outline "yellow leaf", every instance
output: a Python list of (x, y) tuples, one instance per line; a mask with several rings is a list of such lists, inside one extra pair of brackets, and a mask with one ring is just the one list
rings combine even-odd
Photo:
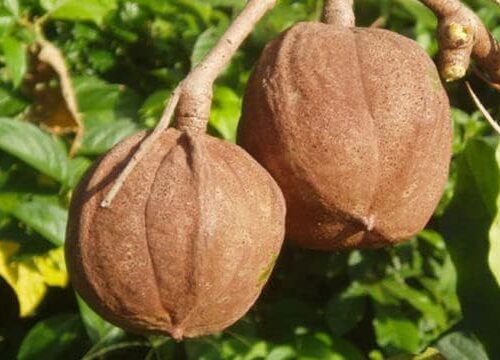
[(47, 291), (47, 286), (66, 286), (68, 279), (64, 263), (64, 254), (62, 248), (55, 249), (43, 254), (20, 260), (11, 261), (10, 258), (18, 252), (19, 248), (19, 244), (7, 241), (0, 241), (0, 274), (13, 289), (17, 296), (20, 308), (20, 317), (30, 316), (43, 299)]
[(34, 257), (34, 262), (39, 272), (48, 286), (52, 286), (65, 287), (68, 283), (68, 275), (66, 270), (63, 247), (61, 247), (50, 251), (46, 254), (42, 256), (38, 256)]

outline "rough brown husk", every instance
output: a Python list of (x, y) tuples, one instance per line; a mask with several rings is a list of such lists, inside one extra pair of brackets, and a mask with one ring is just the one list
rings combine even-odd
[(287, 237), (305, 247), (319, 249), (375, 247), (394, 243), (412, 236), (426, 225), (440, 198), (447, 178), (451, 153), (451, 125), (448, 99), (432, 61), (415, 42), (392, 32), (379, 29), (344, 28), (318, 23), (300, 23), (284, 33), (266, 47), (248, 84), (239, 131), (239, 143), (271, 173), (284, 193), (287, 204)]
[(126, 180), (110, 208), (102, 208), (98, 205), (145, 135), (141, 133), (125, 140), (109, 152), (86, 176), (75, 192), (71, 205), (66, 244), (68, 268), (75, 289), (98, 313), (111, 322), (132, 331), (143, 333), (166, 333), (178, 339), (203, 335), (221, 330), (239, 319), (255, 301), (267, 279), (281, 246), (284, 234), (285, 207), (281, 192), (268, 173), (239, 147), (205, 135), (169, 129), (159, 139)]

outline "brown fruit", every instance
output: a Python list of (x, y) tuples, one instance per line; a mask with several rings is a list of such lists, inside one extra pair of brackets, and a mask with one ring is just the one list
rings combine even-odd
[(66, 245), (68, 268), (74, 287), (90, 306), (106, 319), (119, 326), (139, 333), (166, 333), (178, 339), (203, 335), (222, 330), (243, 316), (258, 296), (272, 269), (284, 236), (285, 205), (281, 192), (269, 174), (243, 150), (237, 146), (206, 135), (168, 129), (128, 177), (110, 208), (103, 208), (99, 205), (124, 166), (134, 153), (145, 134), (138, 134), (120, 143), (102, 158), (80, 184), (73, 197), (70, 212)]
[(239, 143), (270, 172), (282, 189), (287, 203), (287, 236), (304, 247), (319, 249), (374, 247), (391, 244), (412, 236), (426, 225), (440, 198), (447, 178), (451, 153), (451, 127), (449, 103), (433, 62), (415, 42), (395, 33), (379, 29), (343, 28), (317, 23), (299, 23), (268, 44), (258, 62), (247, 88), (239, 131)]

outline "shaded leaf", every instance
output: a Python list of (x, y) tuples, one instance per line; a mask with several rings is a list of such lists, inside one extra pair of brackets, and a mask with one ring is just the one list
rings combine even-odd
[(18, 355), (18, 360), (34, 360), (45, 359), (43, 360), (61, 359), (61, 355), (75, 343), (82, 340), (83, 333), (83, 329), (78, 315), (57, 315), (39, 322), (32, 328), (24, 339), (20, 347)]
[(447, 359), (454, 360), (468, 360), (472, 359), (477, 360), (488, 360), (489, 358), (480, 342), (472, 335), (457, 331), (458, 332), (453, 332), (446, 335), (437, 342), (436, 345), (441, 352)]
[[(492, 224), (489, 231), (489, 235), (490, 245), (488, 257), (488, 263), (492, 272), (496, 279), (498, 287), (500, 284), (500, 210), (500, 191), (496, 196), (496, 214)], [(500, 164), (500, 146), (498, 146), (496, 152), (496, 157), (495, 155), (497, 166)]]
[(357, 325), (364, 317), (366, 306), (366, 299), (362, 297), (349, 296), (349, 294), (344, 292), (345, 293), (336, 294), (328, 303), (325, 316), (332, 334), (339, 336), (344, 334)]
[[(496, 211), (492, 211), (492, 204), (498, 195), (498, 186), (500, 182), (499, 172), (495, 157), (496, 145), (485, 139), (476, 139), (468, 141), (463, 154), (457, 160), (457, 182), (454, 196), (447, 210), (443, 216), (442, 228), (445, 239), (457, 272), (457, 292), (460, 300), (463, 316), (464, 327), (474, 333), (483, 344), (491, 358), (500, 358), (500, 343), (498, 339), (498, 324), (500, 324), (500, 308), (497, 303), (500, 298), (500, 289), (488, 263), (490, 244), (490, 228)], [(495, 194), (493, 199), (487, 198), (488, 194)], [(482, 175), (489, 179), (480, 179)], [(495, 182), (497, 189), (493, 190)]]

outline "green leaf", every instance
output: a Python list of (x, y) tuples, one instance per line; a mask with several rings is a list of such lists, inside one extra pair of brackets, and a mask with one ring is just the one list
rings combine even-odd
[(436, 343), (437, 347), (446, 358), (452, 360), (488, 360), (489, 358), (481, 344), (473, 335), (458, 331), (447, 334)]
[(98, 155), (107, 151), (113, 147), (117, 143), (126, 137), (136, 133), (139, 129), (136, 123), (126, 120), (110, 123), (106, 123), (90, 127), (85, 132), (82, 143), (79, 149), (78, 153), (84, 155)]
[(78, 21), (92, 21), (97, 24), (101, 24), (105, 16), (112, 10), (116, 8), (116, 0), (87, 0), (83, 1), (77, 0), (42, 0), (41, 3), (44, 8), (49, 11), (50, 17), (54, 19), (58, 19)]
[(220, 86), (216, 86), (214, 92), (214, 98), (212, 106), (212, 110), (210, 115), (209, 124), (221, 134), (223, 138), (232, 142), (236, 142), (236, 133), (241, 112), (241, 99), (231, 88)]
[[(500, 285), (500, 210), (500, 191), (496, 196), (496, 214), (492, 224), (489, 231), (489, 235), (490, 245), (488, 257), (488, 263), (493, 274), (496, 279), (498, 287)], [(498, 146), (496, 152), (495, 156), (497, 165), (500, 164), (500, 146)]]
[(15, 87), (19, 86), (26, 72), (27, 68), (27, 57), (25, 48), (25, 44), (13, 37), (8, 36), (3, 39), (3, 50), (5, 58), (6, 67), (8, 71), (13, 83)]
[(364, 297), (360, 297), (350, 296), (348, 292), (342, 292), (344, 293), (337, 294), (329, 301), (326, 310), (326, 320), (333, 335), (339, 336), (344, 334), (353, 328), (363, 319), (366, 308), (366, 301)]
[(138, 95), (133, 91), (123, 85), (111, 84), (94, 77), (79, 77), (74, 79), (74, 85), (80, 110), (83, 113), (85, 125), (88, 128), (98, 124), (113, 122), (119, 120), (136, 120), (141, 101)]
[(26, 108), (28, 104), (27, 102), (13, 94), (12, 92), (4, 88), (0, 87), (0, 116), (12, 116), (17, 114)]
[(404, 354), (393, 356), (386, 360), (446, 360), (439, 351), (439, 350), (432, 348), (428, 348), (422, 353), (417, 355), (409, 354)]
[(334, 354), (333, 359), (338, 360), (365, 360), (365, 357), (360, 350), (359, 350), (351, 343), (341, 338), (334, 337), (332, 340), (331, 346), (333, 350)]
[(76, 295), (81, 317), (87, 333), (89, 337), (93, 343), (97, 343), (100, 341), (109, 337), (110, 333), (114, 332), (116, 333), (118, 328), (105, 320), (92, 310), (85, 302), (80, 296)]
[(437, 20), (435, 16), (432, 12), (420, 2), (415, 0), (395, 0), (404, 8), (419, 22), (423, 25), (428, 28), (434, 29), (437, 25)]
[(6, 8), (10, 11), (11, 14), (17, 17), (19, 17), (20, 13), (19, 9), (19, 4), (18, 0), (5, 0), (4, 5), (5, 3)]
[(298, 358), (305, 360), (319, 359), (332, 360), (334, 359), (334, 355), (329, 343), (327, 343), (322, 339), (312, 335), (305, 335), (298, 338), (297, 343), (297, 348)]
[(0, 193), (0, 211), (10, 214), (28, 226), (54, 244), (59, 246), (64, 243), (67, 220), (67, 210), (63, 208), (59, 205), (59, 200), (57, 196), (37, 195), (14, 193)]
[(17, 357), (18, 360), (37, 360), (41, 359), (48, 360), (53, 360), (61, 359), (61, 355), (72, 346), (83, 338), (83, 329), (78, 315), (58, 315), (43, 320), (37, 323), (29, 332), (22, 342)]
[(68, 172), (68, 176), (66, 182), (67, 185), (71, 188), (75, 187), (78, 183), (83, 175), (92, 163), (93, 162), (84, 157), (75, 157), (69, 161)]
[(272, 349), (269, 353), (265, 359), (268, 360), (291, 360), (296, 358), (296, 352), (292, 346), (286, 345), (280, 345), (282, 346), (277, 346)]
[(365, 358), (360, 351), (347, 341), (340, 338), (331, 338), (327, 335), (323, 333), (315, 333), (317, 334), (300, 336), (297, 340), (297, 348), (298, 358), (302, 360), (322, 359), (329, 360), (364, 360)]
[(191, 67), (193, 68), (201, 62), (201, 61), (215, 45), (225, 31), (225, 26), (220, 26), (215, 27), (211, 27), (204, 31), (197, 39), (193, 48), (191, 56)]
[(38, 127), (30, 123), (7, 118), (0, 118), (0, 149), (20, 159), (46, 175), (62, 182), (66, 180), (68, 169), (66, 150), (61, 141), (39, 129)]
[[(500, 343), (498, 339), (498, 327), (500, 323), (500, 307), (497, 302), (500, 297), (500, 287), (489, 265), (490, 247), (490, 230), (496, 211), (492, 204), (498, 196), (498, 189), (500, 182), (499, 169), (495, 156), (497, 145), (488, 139), (469, 140), (462, 155), (458, 157), (456, 162), (457, 172), (457, 181), (454, 196), (442, 219), (442, 231), (457, 272), (457, 292), (460, 300), (463, 316), (464, 327), (474, 333), (483, 344), (492, 359), (500, 358)], [(485, 176), (489, 179), (480, 179)]]
[(141, 116), (142, 122), (148, 127), (153, 127), (157, 123), (161, 116), (165, 107), (165, 105), (172, 91), (166, 90), (159, 90), (150, 95), (144, 102), (141, 106), (139, 112)]
[(184, 346), (186, 351), (187, 358), (190, 360), (223, 360), (221, 353), (222, 350), (220, 344), (211, 337), (199, 338), (201, 339), (191, 340), (189, 339), (184, 342)]
[(115, 338), (120, 338), (124, 333), (124, 331), (111, 324), (94, 312), (80, 296), (76, 295), (76, 298), (78, 302), (78, 306), (80, 309), (80, 314), (83, 321), (83, 324), (91, 341), (94, 343), (105, 340), (109, 343), (111, 334)]
[(392, 295), (407, 302), (424, 315), (429, 322), (435, 322), (443, 331), (446, 327), (446, 315), (441, 307), (431, 301), (430, 298), (423, 293), (410, 287), (406, 283), (388, 279), (386, 279), (381, 282), (382, 287)]
[(376, 306), (376, 315), (373, 323), (375, 331), (377, 342), (381, 347), (387, 347), (414, 353), (418, 351), (420, 343), (420, 336), (417, 326), (411, 321), (400, 314), (396, 309), (388, 307)]

